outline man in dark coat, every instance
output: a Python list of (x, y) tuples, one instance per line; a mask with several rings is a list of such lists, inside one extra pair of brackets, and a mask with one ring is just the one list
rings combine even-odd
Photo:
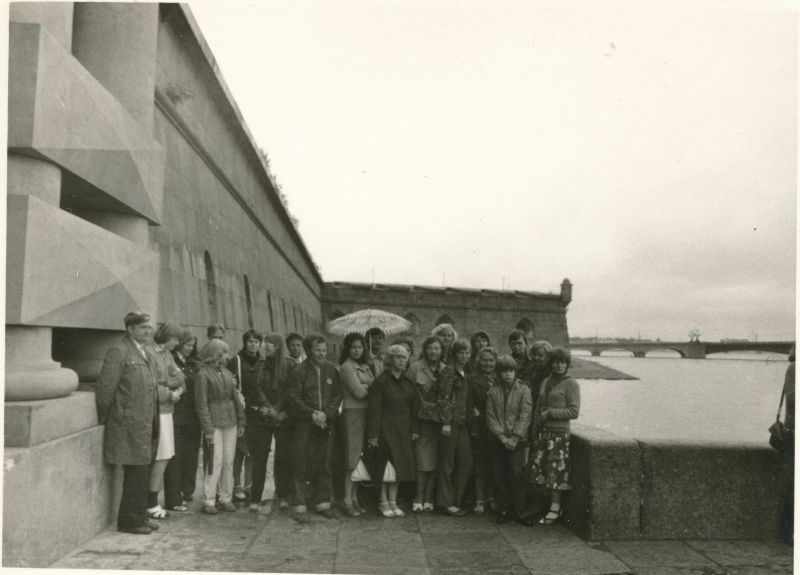
[(311, 334), (305, 338), (304, 345), (308, 358), (290, 373), (287, 395), (288, 408), (295, 419), (294, 466), (295, 496), (293, 516), (299, 523), (308, 521), (307, 504), (313, 492), (316, 512), (327, 518), (335, 518), (331, 507), (332, 489), (331, 460), (333, 426), (342, 398), (339, 386), (338, 371), (334, 364), (326, 360), (327, 345), (323, 335)]
[(124, 473), (122, 496), (118, 513), (117, 526), (119, 531), (136, 534), (148, 534), (159, 527), (146, 516), (150, 465), (156, 452), (159, 434), (159, 415), (157, 387), (153, 362), (148, 345), (152, 329), (148, 314), (131, 312), (125, 316), (126, 335), (107, 352), (96, 387), (96, 404), (100, 423), (105, 424), (104, 447), (104, 460), (111, 465), (122, 465)]

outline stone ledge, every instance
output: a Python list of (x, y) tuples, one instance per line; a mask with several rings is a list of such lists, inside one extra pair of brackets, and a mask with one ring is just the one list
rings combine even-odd
[(641, 473), (641, 457), (639, 443), (633, 439), (623, 438), (600, 429), (574, 423), (571, 435), (571, 457), (573, 488), (565, 503), (565, 520), (576, 533), (589, 540), (638, 538), (640, 529)]
[(576, 533), (589, 540), (614, 539), (739, 539), (766, 540), (779, 538), (779, 521), (782, 492), (779, 455), (767, 446), (703, 442), (656, 440), (641, 441), (619, 437), (597, 428), (575, 424), (571, 436), (572, 490), (565, 503), (565, 521)]
[(45, 400), (5, 402), (5, 420), (4, 425), (5, 447), (29, 447), (66, 436), (98, 425), (94, 393), (77, 391), (63, 398)]
[(27, 448), (6, 448), (4, 452), (3, 505), (3, 567), (45, 567), (102, 531), (108, 525), (111, 518), (113, 468), (102, 463), (103, 426), (96, 426), (62, 438)]

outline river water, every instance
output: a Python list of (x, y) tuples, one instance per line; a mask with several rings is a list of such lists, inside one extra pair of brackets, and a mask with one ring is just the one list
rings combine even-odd
[(662, 439), (699, 440), (726, 443), (767, 445), (769, 427), (775, 418), (788, 362), (786, 356), (761, 354), (721, 354), (712, 359), (695, 360), (672, 357), (652, 357), (642, 358), (607, 356), (586, 358), (639, 378), (635, 380), (579, 380), (581, 387), (581, 412), (578, 422), (602, 428), (618, 435), (639, 439)]

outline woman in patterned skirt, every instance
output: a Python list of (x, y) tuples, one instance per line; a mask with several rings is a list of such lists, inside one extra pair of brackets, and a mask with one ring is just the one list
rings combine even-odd
[(570, 352), (562, 348), (554, 348), (550, 356), (549, 363), (551, 374), (542, 384), (533, 419), (532, 480), (534, 484), (544, 486), (551, 492), (551, 500), (549, 512), (540, 520), (541, 524), (549, 525), (558, 520), (562, 513), (562, 492), (570, 489), (569, 462), (570, 430), (570, 420), (578, 418), (580, 407), (580, 389), (578, 383), (567, 375), (571, 360)]

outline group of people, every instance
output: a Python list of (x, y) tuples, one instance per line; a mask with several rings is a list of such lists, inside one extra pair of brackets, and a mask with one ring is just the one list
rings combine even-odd
[[(580, 414), (579, 384), (568, 376), (570, 353), (540, 340), (529, 346), (524, 332), (514, 329), (507, 339), (511, 354), (498, 356), (488, 334), (479, 330), (469, 340), (459, 339), (452, 324), (438, 325), (424, 342), (416, 360), (412, 338), (399, 337), (387, 347), (381, 330), (346, 334), (337, 364), (328, 360), (328, 342), (321, 334), (265, 335), (251, 328), (243, 334), (241, 350), (231, 355), (222, 325), (210, 325), (202, 347), (189, 331), (168, 320), (154, 332), (149, 315), (132, 312), (125, 317), (126, 335), (107, 352), (96, 388), (98, 415), (105, 428), (104, 458), (108, 463), (121, 465), (124, 473), (117, 527), (122, 532), (150, 534), (171, 511), (186, 511), (195, 491), (199, 456), (203, 452), (203, 512), (236, 511), (235, 501), (249, 502), (249, 510), (262, 513), (268, 459), (274, 442), (275, 506), (300, 522), (310, 521), (310, 511), (333, 519), (334, 479), (340, 480), (343, 512), (352, 518), (365, 514), (370, 494), (361, 485), (374, 485), (378, 512), (386, 518), (436, 511), (451, 516), (494, 511), (497, 522), (553, 524), (562, 515), (561, 495), (570, 488), (570, 421)], [(158, 502), (163, 488), (164, 506)]]

